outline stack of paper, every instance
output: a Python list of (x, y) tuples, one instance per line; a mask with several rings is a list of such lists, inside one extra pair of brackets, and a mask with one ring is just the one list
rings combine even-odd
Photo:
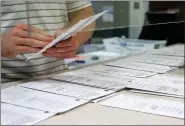
[(130, 110), (137, 111), (154, 114), (166, 116), (178, 118), (184, 118), (184, 104), (180, 102), (171, 101), (167, 100), (151, 98), (142, 97), (130, 95), (125, 95), (121, 94), (121, 95), (114, 96), (114, 97), (102, 103), (102, 105), (113, 107), (126, 109)]
[(9, 104), (16, 105), (24, 107), (26, 107), (38, 110), (51, 112), (56, 113), (62, 113), (67, 111), (84, 104), (88, 102), (87, 100), (84, 100), (71, 97), (54, 94), (38, 91), (24, 88), (20, 87), (8, 87), (10, 88), (3, 89), (1, 93), (1, 102), (7, 103)]
[(123, 76), (119, 75), (100, 72), (90, 71), (82, 69), (83, 70), (71, 71), (73, 72), (68, 72), (50, 77), (52, 79), (74, 83), (82, 85), (85, 85), (95, 87), (104, 89), (115, 90), (115, 91), (123, 89), (129, 84), (133, 81), (137, 79), (132, 77), (127, 76)]
[(113, 75), (115, 74), (116, 75), (129, 76), (134, 77), (143, 78), (155, 75), (156, 73), (149, 72), (145, 71), (133, 70), (132, 69), (120, 68), (108, 66), (102, 65), (95, 65), (97, 66), (93, 66), (85, 68), (84, 69), (86, 70), (99, 72), (103, 73), (107, 73)]
[(117, 93), (116, 91), (115, 93), (108, 95), (104, 97), (103, 97), (93, 100), (93, 103), (101, 102), (102, 101), (109, 98), (114, 96), (118, 94)]
[(129, 88), (138, 89), (142, 90), (155, 92), (169, 94), (175, 95), (179, 96), (184, 97), (184, 79), (183, 77), (171, 76), (159, 75), (157, 75), (143, 80), (139, 80), (131, 82), (131, 84), (127, 86), (129, 86)]
[(60, 42), (69, 38), (73, 35), (80, 31), (80, 30), (84, 29), (84, 28), (92, 23), (97, 19), (107, 12), (109, 11), (107, 10), (105, 11), (100, 13), (85, 19), (81, 20), (66, 32), (57, 37), (57, 38), (50, 43), (41, 50), (38, 52), (34, 54), (29, 57), (27, 57), (27, 60), (29, 60), (38, 56), (44, 52), (49, 48), (55, 45), (59, 42)]
[(114, 92), (115, 91), (100, 89), (101, 88), (97, 88), (86, 86), (85, 86), (74, 84), (58, 81), (53, 80), (49, 79), (44, 79), (46, 80), (35, 81), (27, 83), (20, 85), (22, 87), (38, 90), (56, 94), (70, 96), (82, 99), (91, 100), (93, 100), (100, 97), (105, 96)]
[(160, 73), (166, 73), (173, 70), (177, 69), (177, 67), (165, 66), (154, 64), (150, 64), (137, 62), (129, 61), (122, 59), (123, 60), (119, 60), (112, 62), (108, 63), (105, 65), (112, 66), (123, 68), (138, 70), (151, 72)]
[(85, 77), (89, 77), (96, 78), (98, 80), (106, 80), (118, 82), (130, 82), (134, 80), (140, 79), (142, 78), (138, 78), (127, 76), (125, 76), (114, 74), (105, 73), (101, 72), (91, 71), (87, 69), (82, 69), (78, 70), (69, 72), (67, 72), (60, 75), (79, 75)]
[(133, 90), (128, 90), (134, 93), (138, 93), (147, 94), (153, 95), (164, 96), (178, 98), (182, 98), (182, 99), (185, 97), (177, 95), (169, 94), (164, 93), (154, 92), (143, 90), (131, 89)]
[(169, 56), (161, 55), (157, 55), (143, 54), (144, 55), (134, 56), (126, 59), (126, 60), (139, 62), (151, 64), (156, 64), (160, 65), (169, 66), (179, 67), (184, 65), (184, 57), (179, 57)]
[(37, 123), (54, 115), (55, 115), (55, 113), (47, 112), (34, 109), (27, 108), (13, 105), (8, 104), (4, 103), (1, 103), (1, 125), (31, 125)]
[(184, 57), (184, 44), (180, 44), (182, 45), (171, 46), (173, 47), (167, 47), (159, 49), (157, 49), (147, 52), (147, 53), (151, 54), (162, 55), (175, 56), (179, 56)]

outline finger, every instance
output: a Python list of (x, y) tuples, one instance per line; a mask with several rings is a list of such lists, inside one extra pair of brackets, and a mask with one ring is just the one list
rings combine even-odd
[(39, 33), (43, 32), (43, 30), (39, 28), (32, 26), (30, 26), (30, 27), (28, 25), (24, 24), (17, 24), (16, 27), (21, 29), (25, 31), (28, 31), (29, 27), (30, 28), (31, 32), (34, 32)]
[(34, 48), (27, 46), (17, 46), (17, 48), (15, 49), (17, 49), (19, 53), (35, 53), (41, 50), (38, 48)]
[(74, 57), (76, 55), (76, 51), (70, 51), (72, 52), (64, 53), (51, 53), (53, 54), (44, 52), (43, 55), (45, 56), (52, 57), (63, 58), (70, 57)]
[(72, 38), (69, 38), (69, 39), (62, 41), (56, 44), (56, 47), (68, 47), (73, 45), (72, 40)]
[(76, 48), (80, 47), (79, 46), (77, 35), (73, 35), (75, 36), (72, 36), (73, 46)]
[(76, 50), (74, 47), (69, 47), (57, 48), (59, 47), (55, 48), (57, 47), (53, 47), (46, 50), (48, 51), (45, 52), (50, 53), (60, 53), (58, 52), (62, 53), (67, 52), (65, 53)]
[(42, 34), (38, 33), (32, 33), (31, 36), (29, 36), (28, 32), (24, 31), (21, 31), (19, 35), (21, 37), (25, 38), (29, 38), (30, 37), (30, 38), (42, 41), (50, 42), (54, 39), (52, 37), (46, 36)]
[(55, 58), (59, 59), (63, 59), (74, 58), (76, 56), (74, 55), (70, 55), (65, 57), (58, 56), (60, 57), (56, 56)]
[[(45, 32), (41, 29), (33, 26), (30, 26), (31, 33), (32, 32), (39, 33), (43, 34), (47, 36), (51, 36), (51, 35)], [(29, 28), (28, 25), (24, 24), (17, 24), (16, 27), (21, 29), (25, 31), (28, 31)]]
[(46, 42), (33, 39), (27, 38), (17, 38), (17, 44), (20, 45), (25, 46), (38, 47), (44, 47), (50, 43), (48, 42)]
[(66, 56), (56, 55), (52, 56), (54, 55), (43, 55), (49, 57), (54, 57), (58, 59), (66, 59), (75, 57), (75, 55), (70, 55)]
[[(77, 39), (76, 35), (72, 36), (69, 40), (68, 38), (68, 42), (64, 43), (67, 44), (74, 47), (74, 48), (78, 48), (79, 45)], [(61, 42), (60, 42), (55, 46), (58, 47), (64, 47), (65, 46), (63, 42), (65, 42), (63, 41)]]

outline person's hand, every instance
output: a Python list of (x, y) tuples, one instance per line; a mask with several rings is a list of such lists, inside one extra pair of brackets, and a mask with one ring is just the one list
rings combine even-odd
[[(78, 46), (77, 35), (75, 35), (66, 40), (62, 41), (58, 43), (57, 43), (55, 47), (52, 47), (46, 50), (43, 54), (45, 56), (50, 57), (54, 57), (59, 59), (63, 59), (70, 58), (74, 57), (78, 48)], [(57, 37), (66, 31), (68, 29), (63, 29), (56, 32), (56, 37)]]
[(41, 48), (45, 47), (48, 43), (52, 41), (53, 37), (52, 36), (48, 34), (43, 32), (41, 29), (31, 26), (31, 32), (30, 37), (27, 31), (28, 30), (28, 26), (25, 24), (19, 24), (15, 26), (17, 27), (12, 28), (9, 32), (6, 33), (1, 35), (1, 54), (4, 58), (5, 57), (13, 58), (22, 53), (34, 53), (38, 52)]

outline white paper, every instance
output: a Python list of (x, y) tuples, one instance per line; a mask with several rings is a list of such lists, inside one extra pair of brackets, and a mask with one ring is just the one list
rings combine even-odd
[(142, 80), (132, 81), (130, 85), (128, 85), (129, 87), (130, 88), (143, 90), (156, 92), (170, 94), (182, 96), (184, 97), (184, 79), (183, 77), (171, 76), (157, 75), (152, 77), (151, 77), (144, 80)]
[(85, 68), (83, 69), (99, 72), (113, 74), (127, 76), (142, 78), (143, 78), (155, 75), (156, 73), (149, 72), (145, 71), (133, 70), (132, 69), (120, 68), (108, 66), (102, 65), (95, 65), (97, 66), (93, 66)]
[(184, 118), (184, 104), (180, 102), (171, 101), (167, 100), (151, 98), (141, 97), (140, 96), (126, 95), (121, 94), (109, 99), (102, 103), (102, 105), (113, 107), (126, 109), (130, 110), (143, 112), (148, 113), (149, 113), (166, 116), (178, 118)]
[(172, 66), (176, 67), (183, 66), (184, 64), (184, 57), (178, 57), (170, 56), (158, 55), (146, 54), (142, 54), (144, 55), (135, 56), (128, 58), (127, 59), (127, 60), (140, 62), (144, 63), (155, 64), (167, 66)]
[(137, 79), (136, 78), (125, 76), (115, 75), (113, 74), (103, 73), (92, 71), (84, 70), (80, 69), (82, 70), (79, 70), (68, 72), (50, 77), (52, 79), (64, 81), (72, 83), (76, 83), (78, 84), (90, 86), (100, 88), (112, 90), (116, 90), (115, 91), (123, 89), (129, 84), (133, 81)]
[(35, 109), (31, 109), (23, 107), (12, 105), (4, 103), (1, 103), (1, 125), (32, 125), (48, 118), (56, 114), (48, 112), (36, 110)]
[(64, 82), (48, 79), (43, 80), (35, 81), (27, 83), (20, 85), (22, 87), (31, 88), (29, 89), (34, 89), (47, 92), (58, 94), (67, 95), (65, 96), (70, 96), (82, 99), (91, 100), (104, 96), (105, 96), (114, 92), (115, 91), (101, 89), (92, 87), (79, 85), (75, 84), (72, 84)]
[(93, 103), (97, 103), (104, 100), (114, 96), (118, 94), (117, 93), (116, 91), (115, 93), (108, 95), (104, 97), (99, 98), (92, 101)]
[(29, 57), (27, 57), (27, 60), (29, 60), (40, 55), (41, 54), (49, 48), (61, 41), (64, 40), (66, 40), (67, 39), (81, 30), (92, 23), (97, 19), (107, 12), (109, 11), (107, 10), (105, 11), (100, 13), (85, 19), (81, 20), (66, 32), (57, 37), (57, 38), (50, 43), (41, 50), (38, 52), (34, 54)]
[(148, 78), (144, 81), (148, 83), (154, 82), (152, 83), (158, 83), (163, 84), (168, 83), (168, 85), (172, 85), (177, 86), (178, 85), (183, 86), (184, 84), (184, 77), (183, 76), (171, 75), (157, 75), (153, 76), (149, 78)]
[(160, 48), (162, 49), (156, 49), (148, 52), (146, 53), (153, 54), (161, 55), (176, 56), (180, 56), (184, 57), (184, 44), (180, 45), (178, 45), (170, 47)]
[(33, 90), (20, 87), (8, 87), (10, 88), (3, 89), (1, 92), (1, 102), (9, 103), (10, 104), (17, 105), (21, 106), (35, 109), (40, 110), (52, 112), (56, 113), (60, 113), (65, 112), (79, 106), (84, 104), (88, 102), (87, 100), (78, 99), (71, 97), (59, 95), (49, 93)]
[(118, 67), (132, 69), (144, 71), (159, 73), (166, 73), (173, 70), (177, 69), (177, 67), (165, 66), (154, 64), (141, 63), (137, 62), (127, 61), (123, 59), (121, 60), (120, 60), (108, 63), (106, 65)]
[(148, 94), (152, 95), (165, 96), (170, 97), (181, 98), (185, 99), (183, 98), (185, 97), (176, 95), (161, 93), (153, 92), (149, 91), (139, 90), (132, 89), (134, 90), (130, 90), (131, 92), (136, 93)]

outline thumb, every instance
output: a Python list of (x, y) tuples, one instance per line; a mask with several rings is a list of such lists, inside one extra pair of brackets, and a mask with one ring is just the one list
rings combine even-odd
[(73, 41), (76, 48), (80, 47), (79, 46), (79, 44), (77, 34), (76, 34), (72, 36), (72, 41)]

